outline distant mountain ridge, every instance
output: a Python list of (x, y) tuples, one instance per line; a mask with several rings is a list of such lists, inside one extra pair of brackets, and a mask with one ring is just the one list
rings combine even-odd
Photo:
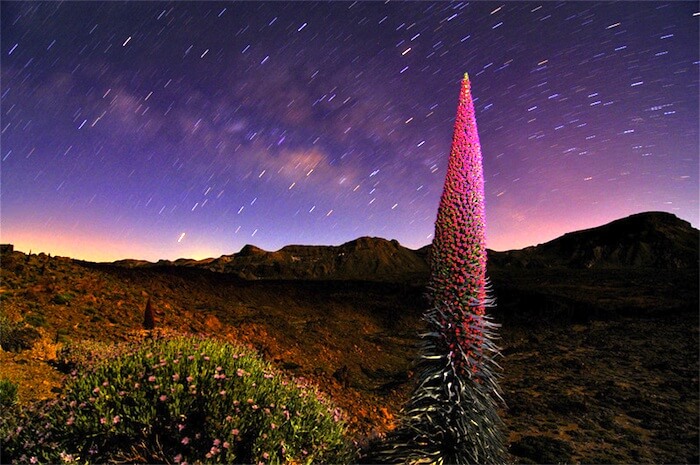
[[(645, 268), (673, 269), (698, 268), (700, 232), (687, 222), (670, 213), (660, 212), (647, 212), (632, 215), (601, 226), (570, 233), (540, 245), (503, 252), (488, 251), (489, 269), (536, 269), (547, 268), (602, 269)], [(407, 281), (424, 281), (428, 277), (430, 246), (412, 250), (402, 246), (395, 240), (367, 237), (363, 237), (338, 246), (312, 246), (290, 245), (272, 253), (247, 244), (238, 253), (203, 260), (179, 259), (172, 262), (164, 260), (155, 263), (133, 260), (121, 260), (114, 264), (127, 267), (177, 266), (205, 269), (216, 272), (235, 274), (245, 279), (299, 279), (322, 280)]]
[(243, 247), (240, 252), (212, 259), (198, 260), (180, 259), (173, 262), (162, 260), (154, 264), (142, 261), (124, 260), (114, 263), (123, 266), (131, 267), (152, 266), (181, 266), (201, 268), (216, 272), (235, 274), (244, 279), (288, 279), (333, 280), (402, 281), (424, 278), (429, 271), (428, 265), (423, 258), (414, 251), (400, 245), (396, 240), (368, 237), (362, 237), (338, 246), (288, 245), (277, 251), (269, 252), (249, 244)]
[(699, 230), (692, 227), (689, 223), (667, 212), (646, 212), (619, 219), (598, 227), (569, 233), (546, 243), (518, 250), (490, 253), (489, 258), (492, 266), (501, 267), (507, 266), (525, 268), (553, 268), (557, 267), (576, 268), (648, 268), (671, 269), (698, 268)]

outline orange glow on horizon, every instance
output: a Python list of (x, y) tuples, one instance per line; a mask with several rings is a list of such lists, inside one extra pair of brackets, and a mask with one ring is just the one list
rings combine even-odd
[[(44, 253), (95, 262), (111, 262), (124, 259), (144, 260), (155, 262), (162, 259), (174, 261), (181, 258), (199, 260), (237, 253), (245, 243), (250, 243), (268, 251), (278, 250), (287, 245), (297, 244), (316, 245), (338, 245), (358, 238), (349, 236), (335, 242), (317, 243), (301, 240), (289, 239), (284, 243), (278, 242), (273, 244), (242, 238), (242, 242), (235, 241), (226, 245), (223, 241), (188, 232), (183, 236), (184, 231), (167, 236), (150, 231), (128, 238), (119, 238), (98, 229), (48, 228), (44, 225), (25, 225), (21, 228), (3, 224), (0, 234), (0, 242), (13, 244), (15, 249), (27, 253)], [(490, 215), (487, 205), (486, 222), (486, 245), (489, 250), (496, 251), (516, 250), (545, 243), (568, 233), (597, 227), (642, 211), (638, 209), (621, 207), (602, 209), (581, 206), (580, 219), (563, 218), (555, 213), (534, 210), (524, 211), (509, 209), (498, 215)], [(432, 237), (412, 231), (404, 237), (385, 237), (385, 239), (397, 239), (402, 246), (415, 250), (430, 244)]]
[(101, 235), (85, 233), (78, 233), (72, 230), (68, 232), (55, 230), (51, 231), (37, 228), (30, 230), (15, 230), (5, 227), (2, 232), (0, 242), (14, 245), (15, 250), (33, 254), (42, 253), (94, 262), (110, 262), (125, 259), (145, 260), (155, 262), (162, 259), (173, 260), (180, 258), (189, 258), (198, 260), (221, 256), (212, 250), (199, 244), (186, 245), (178, 243), (175, 251), (173, 245), (164, 243), (156, 246), (132, 240), (119, 240)]

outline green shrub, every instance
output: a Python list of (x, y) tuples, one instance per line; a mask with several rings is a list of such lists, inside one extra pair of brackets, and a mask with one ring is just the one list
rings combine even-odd
[(15, 405), (17, 402), (17, 395), (18, 385), (10, 380), (2, 378), (0, 381), (0, 408), (5, 409)]
[(68, 330), (66, 329), (59, 328), (56, 333), (55, 340), (56, 344), (57, 343), (67, 344), (70, 340), (69, 335), (70, 334)]
[(36, 341), (40, 339), (41, 335), (36, 329), (16, 323), (9, 323), (5, 324), (0, 321), (0, 346), (3, 350), (17, 352), (24, 350), (31, 349)]
[(88, 340), (75, 341), (67, 340), (57, 355), (56, 365), (59, 370), (65, 373), (71, 373), (74, 377), (80, 372), (86, 372), (90, 371), (99, 364), (107, 361), (111, 358), (116, 358), (124, 355), (134, 349), (125, 344), (113, 345), (107, 343)]
[(8, 463), (7, 456), (5, 452), (8, 437), (17, 431), (18, 423), (18, 416), (17, 391), (18, 385), (4, 378), (0, 380), (0, 463)]
[(53, 297), (52, 302), (59, 305), (69, 305), (74, 296), (72, 294), (68, 293), (63, 293), (65, 294), (58, 294)]
[(345, 430), (338, 411), (327, 404), (313, 388), (300, 381), (288, 381), (247, 349), (224, 343), (190, 338), (146, 342), (129, 353), (111, 358), (76, 376), (66, 385), (61, 399), (25, 416), (23, 426), (8, 433), (4, 443), (6, 458), (29, 462), (34, 456), (41, 462), (60, 462), (69, 459), (102, 463), (106, 462), (193, 463), (199, 461), (210, 463), (342, 463), (352, 461), (353, 453), (344, 436)]
[(37, 313), (32, 312), (25, 317), (24, 321), (31, 326), (36, 327), (42, 327), (46, 325), (46, 319), (44, 315)]
[(83, 309), (84, 314), (89, 317), (91, 322), (96, 323), (100, 322), (105, 321), (105, 319), (101, 312), (95, 308), (91, 306), (88, 306)]

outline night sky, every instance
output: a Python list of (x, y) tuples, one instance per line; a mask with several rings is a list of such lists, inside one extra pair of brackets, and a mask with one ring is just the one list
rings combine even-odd
[(363, 236), (380, 236), (416, 249), (430, 242), (446, 169), (462, 75), (470, 74), (484, 161), (488, 247), (497, 250), (520, 248), (642, 211), (666, 210), (698, 226), (698, 2), (498, 2), (451, 3), (311, 2), (2, 2), (1, 43), (1, 241), (24, 251), (43, 252), (91, 260), (203, 258), (233, 253), (249, 242), (270, 251), (288, 244), (338, 244)]

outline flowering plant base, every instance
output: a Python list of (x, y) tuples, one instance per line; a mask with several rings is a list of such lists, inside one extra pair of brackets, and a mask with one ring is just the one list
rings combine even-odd
[(249, 349), (219, 341), (196, 338), (174, 338), (147, 341), (124, 353), (84, 367), (66, 385), (61, 397), (15, 416), (16, 425), (0, 425), (0, 437), (3, 445), (1, 463), (245, 463), (345, 463), (352, 460), (354, 450), (345, 438), (346, 431), (338, 410), (331, 406), (317, 390), (301, 379), (289, 380)]

